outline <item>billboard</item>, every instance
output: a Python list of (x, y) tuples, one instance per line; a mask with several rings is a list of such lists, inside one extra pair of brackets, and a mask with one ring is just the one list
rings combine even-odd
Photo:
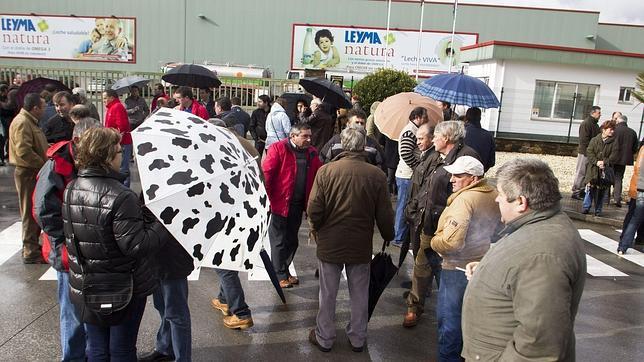
[(41, 15), (0, 14), (0, 57), (59, 60), (96, 61), (106, 62), (135, 63), (136, 59), (135, 35), (136, 25), (134, 18), (96, 17)]
[[(420, 35), (418, 30), (410, 30), (390, 29), (389, 34), (382, 28), (359, 27), (311, 24), (292, 24), (291, 69), (334, 69), (353, 72), (370, 72), (385, 66), (385, 57), (389, 67), (405, 71), (412, 75), (416, 75), (418, 40)], [(452, 64), (458, 66), (460, 63), (460, 47), (477, 44), (478, 34), (472, 33), (456, 33), (452, 42), (451, 32), (423, 31), (419, 64), (419, 77), (448, 71), (451, 53)]]

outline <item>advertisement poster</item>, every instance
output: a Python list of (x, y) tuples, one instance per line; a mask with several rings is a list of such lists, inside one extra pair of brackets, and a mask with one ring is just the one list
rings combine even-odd
[(0, 14), (0, 57), (39, 59), (92, 61), (131, 63), (136, 63), (135, 34), (135, 18), (95, 17), (23, 15)]
[[(386, 29), (378, 28), (350, 27), (329, 25), (293, 24), (292, 34), (291, 69), (316, 69), (339, 70), (353, 72), (370, 72), (385, 66), (385, 57), (389, 67), (405, 71), (412, 75), (416, 74), (419, 30), (392, 30), (386, 35)], [(455, 33), (453, 44), (450, 33), (430, 31), (424, 31), (422, 35), (419, 69), (419, 76), (449, 71), (450, 53), (453, 66), (460, 65), (460, 47), (477, 44), (478, 35), (471, 33)]]

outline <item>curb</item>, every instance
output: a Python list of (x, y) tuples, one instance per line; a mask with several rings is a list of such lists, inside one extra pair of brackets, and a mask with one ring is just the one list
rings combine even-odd
[(623, 220), (617, 220), (609, 218), (603, 217), (599, 217), (592, 215), (588, 214), (584, 214), (571, 210), (566, 210), (566, 209), (562, 211), (564, 211), (571, 219), (591, 223), (606, 225), (621, 228), (623, 225)]

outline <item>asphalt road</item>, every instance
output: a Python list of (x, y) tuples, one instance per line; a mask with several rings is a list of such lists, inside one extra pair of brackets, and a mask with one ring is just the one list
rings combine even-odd
[[(406, 308), (402, 295), (405, 290), (399, 285), (410, 278), (410, 257), (383, 295), (369, 325), (367, 350), (360, 354), (351, 352), (343, 330), (349, 319), (348, 291), (344, 280), (338, 295), (337, 316), (338, 338), (332, 352), (324, 355), (307, 342), (308, 331), (314, 327), (317, 308), (318, 285), (314, 273), (316, 267), (315, 246), (306, 242), (308, 231), (304, 222), (300, 234), (300, 247), (293, 265), (302, 285), (286, 291), (288, 304), (282, 305), (270, 282), (263, 280), (248, 280), (245, 274), (240, 274), (247, 300), (252, 310), (255, 326), (245, 331), (229, 330), (222, 326), (221, 315), (210, 308), (210, 299), (217, 295), (219, 281), (213, 270), (203, 269), (196, 280), (190, 282), (190, 302), (193, 336), (193, 356), (195, 361), (234, 360), (396, 360), (436, 360), (436, 342), (435, 295), (429, 299), (427, 311), (415, 329), (405, 329), (401, 325)], [(615, 252), (619, 232), (611, 227), (575, 222), (584, 238), (589, 264), (589, 274), (575, 326), (577, 338), (577, 360), (582, 361), (641, 361), (644, 354), (644, 254), (634, 255), (627, 259), (618, 257)], [(23, 265), (20, 256), (20, 230), (17, 201), (13, 180), (13, 169), (0, 166), (0, 291), (0, 361), (51, 361), (60, 359), (56, 285), (48, 265)], [(158, 315), (149, 298), (139, 335), (138, 346), (140, 352), (152, 350), (158, 324)], [(377, 234), (374, 240), (374, 254), (381, 247), (382, 239)], [(389, 250), (397, 260), (399, 250), (390, 246)]]

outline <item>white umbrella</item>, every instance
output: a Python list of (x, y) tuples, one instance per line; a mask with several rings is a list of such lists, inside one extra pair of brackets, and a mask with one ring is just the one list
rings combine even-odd
[(113, 84), (111, 88), (119, 94), (123, 94), (127, 92), (129, 88), (135, 86), (140, 88), (146, 85), (151, 80), (140, 76), (129, 76), (122, 78), (118, 80)]
[(245, 151), (235, 136), (226, 129), (215, 126), (192, 114), (174, 109), (164, 108), (149, 116), (132, 134), (146, 205), (194, 258), (197, 266), (202, 266), (241, 271), (249, 271), (259, 266), (263, 268), (260, 252), (267, 232), (269, 204), (256, 161)]

